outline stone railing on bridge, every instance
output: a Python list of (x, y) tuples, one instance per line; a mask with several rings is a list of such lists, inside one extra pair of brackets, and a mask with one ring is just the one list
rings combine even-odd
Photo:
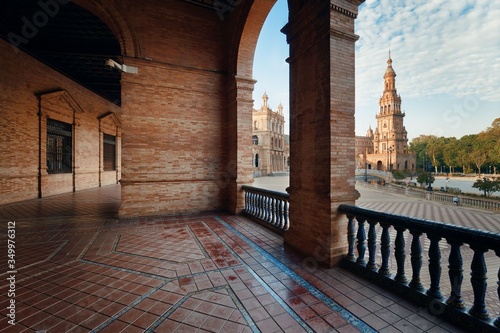
[[(454, 322), (458, 322), (470, 331), (479, 332), (500, 332), (500, 318), (497, 313), (488, 313), (497, 310), (500, 296), (500, 234), (414, 218), (377, 212), (349, 205), (341, 205), (339, 211), (348, 217), (348, 252), (344, 263), (347, 268), (360, 274), (416, 301), (434, 314), (441, 315)], [(470, 286), (472, 290), (467, 297), (462, 295), (465, 266), (463, 260), (470, 260)], [(448, 258), (448, 271), (449, 283), (441, 283), (442, 267), (441, 254), (446, 254)], [(488, 277), (485, 255), (489, 251), (488, 264), (496, 270), (489, 277), (496, 280), (488, 291), (487, 283)], [(428, 269), (422, 273), (424, 252), (423, 248), (428, 248)], [(406, 266), (408, 249), (411, 266), (411, 277), (407, 277)], [(377, 250), (377, 232), (381, 232), (379, 250)], [(486, 303), (486, 294), (496, 305)], [(442, 290), (447, 289), (448, 296), (445, 301)], [(394, 257), (396, 264), (389, 264)], [(405, 238), (411, 243), (406, 246)], [(391, 248), (395, 249), (392, 257)], [(391, 238), (393, 230), (395, 235)], [(423, 285), (428, 284), (428, 289)], [(395, 270), (394, 275), (391, 269)]]
[(364, 184), (365, 187), (370, 187), (378, 190), (395, 194), (413, 197), (450, 204), (456, 204), (462, 206), (500, 212), (500, 201), (483, 198), (467, 197), (469, 196), (444, 193), (433, 191), (427, 191), (414, 189), (410, 187), (405, 187), (391, 184), (387, 185), (369, 184)]
[(356, 168), (355, 171), (355, 175), (358, 177), (365, 176), (373, 176), (382, 179), (386, 182), (389, 183), (393, 181), (393, 176), (392, 172), (388, 172), (380, 170), (370, 169), (366, 169)]
[(289, 212), (289, 194), (285, 193), (258, 188), (244, 185), (242, 188), (245, 192), (245, 213), (270, 226), (280, 231), (287, 231), (290, 225)]

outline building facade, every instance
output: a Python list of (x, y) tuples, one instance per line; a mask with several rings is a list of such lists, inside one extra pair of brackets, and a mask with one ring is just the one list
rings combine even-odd
[(365, 136), (356, 136), (356, 152), (357, 168), (363, 168), (374, 169), (384, 171), (415, 171), (416, 165), (416, 158), (414, 153), (409, 152), (408, 145), (408, 136), (403, 121), (405, 114), (401, 109), (401, 98), (396, 89), (396, 74), (392, 66), (392, 60), (389, 53), (386, 71), (384, 75), (384, 90), (379, 102), (379, 110), (376, 116), (377, 126), (374, 132), (370, 126)]
[(285, 120), (283, 114), (283, 107), (280, 102), (277, 108), (277, 111), (273, 111), (268, 104), (269, 97), (265, 92), (262, 98), (262, 104), (260, 109), (253, 109), (252, 114), (253, 121), (252, 140), (252, 153), (253, 157), (252, 161), (254, 177), (266, 176), (275, 173), (285, 172), (289, 170), (289, 140), (288, 136), (284, 134), (284, 130)]
[[(3, 66), (0, 78), (0, 191), (2, 203), (79, 190), (120, 181), (120, 218), (185, 214), (219, 210), (237, 214), (245, 208), (245, 193), (241, 185), (251, 185), (253, 180), (251, 133), (254, 85), (253, 70), (255, 48), (263, 25), (275, 0), (223, 1), (184, 0), (174, 1), (95, 0), (49, 1), (16, 0), (0, 2), (0, 60)], [(290, 219), (294, 221), (284, 238), (286, 245), (329, 266), (341, 259), (347, 246), (345, 235), (347, 223), (337, 208), (343, 204), (354, 204), (359, 195), (355, 188), (354, 132), (355, 42), (354, 23), (362, 0), (311, 0), (288, 2), (288, 21), (281, 31), (286, 34), (289, 47), (290, 89)]]

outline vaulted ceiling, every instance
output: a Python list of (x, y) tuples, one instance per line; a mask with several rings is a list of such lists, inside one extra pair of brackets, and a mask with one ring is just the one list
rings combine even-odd
[[(14, 53), (16, 47), (36, 58), (82, 85), (114, 103), (120, 106), (120, 75), (118, 71), (106, 68), (104, 64), (107, 59), (116, 59), (121, 55), (120, 46), (115, 36), (108, 26), (96, 16), (84, 9), (70, 2), (64, 5), (60, 5), (57, 11), (57, 15), (50, 16), (40, 5), (40, 1), (30, 0), (0, 0), (0, 37), (12, 44)], [(234, 7), (235, 1), (229, 0), (222, 1), (216, 0), (181, 0), (185, 2), (224, 14), (230, 13)]]

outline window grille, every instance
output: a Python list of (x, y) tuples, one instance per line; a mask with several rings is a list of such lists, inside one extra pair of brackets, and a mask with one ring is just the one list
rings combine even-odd
[(116, 170), (116, 137), (111, 135), (105, 134), (104, 133), (103, 144), (103, 167), (105, 171), (112, 171)]
[(72, 173), (72, 126), (73, 125), (51, 119), (47, 119), (47, 171), (49, 174)]

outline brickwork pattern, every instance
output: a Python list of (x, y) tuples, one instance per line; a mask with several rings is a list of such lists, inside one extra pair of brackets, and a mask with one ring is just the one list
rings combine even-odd
[(284, 28), (290, 48), (291, 118), (291, 135), (290, 214), (291, 226), (285, 237), (286, 244), (316, 258), (327, 265), (334, 265), (347, 245), (342, 236), (345, 229), (344, 223), (338, 219), (335, 213), (339, 204), (353, 201), (358, 197), (354, 185), (354, 88), (354, 42), (358, 39), (354, 32), (354, 19), (358, 8), (349, 1), (337, 1), (331, 4), (320, 1), (309, 1), (300, 8), (292, 7), (290, 11), (290, 23)]
[[(15, 49), (9, 44), (2, 40), (0, 44), (0, 61), (3, 67), (0, 83), (0, 151), (2, 155), (0, 162), (0, 204), (32, 198), (99, 186), (99, 126), (98, 115), (107, 112), (120, 113), (119, 107), (105, 100), (71, 80), (20, 51)], [(73, 174), (48, 175), (46, 169), (46, 121), (48, 117), (73, 124), (74, 143), (73, 148)], [(113, 177), (102, 182), (103, 185), (115, 183), (119, 175), (115, 172)], [(114, 133), (118, 128), (114, 126)], [(37, 95), (41, 100), (40, 104)]]

